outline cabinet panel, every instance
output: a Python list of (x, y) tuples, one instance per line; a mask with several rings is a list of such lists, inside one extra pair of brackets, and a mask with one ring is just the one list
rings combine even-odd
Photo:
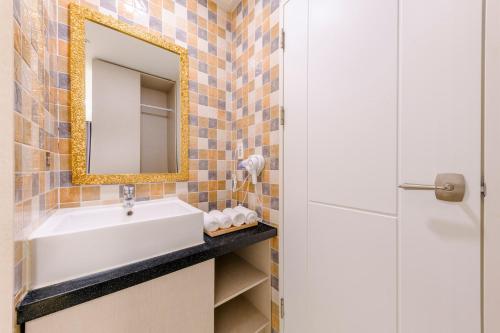
[(214, 260), (210, 260), (144, 283), (79, 305), (26, 323), (26, 333), (89, 333), (134, 333), (141, 332), (162, 333), (169, 332), (198, 333), (212, 333), (214, 329), (213, 302), (214, 298)]

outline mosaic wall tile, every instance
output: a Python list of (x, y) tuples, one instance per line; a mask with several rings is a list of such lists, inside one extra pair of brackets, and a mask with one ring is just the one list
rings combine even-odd
[[(265, 158), (266, 164), (256, 186), (243, 183), (248, 174), (238, 166), (239, 162), (233, 152), (233, 169), (237, 170), (238, 185), (242, 190), (232, 194), (233, 205), (240, 203), (256, 211), (263, 220), (277, 227), (279, 223), (279, 114), (279, 0), (264, 1), (260, 0), (242, 0), (232, 14), (231, 25), (232, 42), (231, 55), (233, 69), (231, 78), (232, 104), (232, 119), (231, 123), (232, 135), (232, 151), (235, 152), (238, 142), (242, 142), (245, 157), (254, 154), (262, 154)], [(272, 261), (272, 332), (279, 332), (279, 310), (278, 237), (272, 241), (271, 257)]]
[[(225, 89), (231, 78), (230, 74), (231, 66), (224, 57), (230, 49), (230, 34), (226, 34), (225, 29), (230, 16), (211, 1), (205, 3), (194, 0), (182, 1), (153, 1), (102, 0), (97, 3), (83, 0), (80, 4), (98, 10), (102, 13), (116, 17), (131, 24), (143, 26), (153, 32), (161, 32), (164, 38), (189, 49), (190, 119), (190, 175), (189, 184), (202, 182), (207, 189), (203, 194), (195, 193), (188, 195), (189, 186), (176, 186), (174, 190), (171, 185), (163, 184), (152, 186), (136, 184), (136, 196), (138, 200), (148, 200), (176, 194), (199, 208), (207, 210), (209, 206), (214, 207), (225, 208), (230, 189), (229, 185), (220, 191), (209, 187), (207, 182), (227, 179), (225, 172), (231, 165), (231, 155), (227, 153), (226, 141), (230, 140), (231, 134), (226, 128), (227, 114), (231, 111), (226, 109), (231, 97)], [(61, 207), (95, 204), (119, 200), (119, 196), (89, 200), (87, 187), (77, 187), (81, 195), (67, 196), (71, 180), (69, 141), (70, 134), (67, 96), (70, 86), (67, 63), (68, 45), (67, 40), (68, 10), (67, 1), (59, 1), (58, 6), (57, 38), (58, 46), (57, 62), (61, 64), (54, 73), (58, 84), (54, 87), (57, 92), (56, 103), (60, 120), (58, 125), (60, 178), (61, 186), (59, 195)], [(209, 44), (218, 45), (214, 51), (209, 48)], [(220, 179), (217, 170), (223, 171)]]
[[(265, 222), (277, 225), (279, 204), (279, 0), (242, 0), (233, 12), (227, 13), (210, 0), (80, 0), (79, 3), (131, 24), (140, 26), (188, 49), (189, 59), (189, 90), (190, 104), (189, 127), (190, 138), (189, 155), (189, 181), (176, 183), (136, 184), (136, 200), (150, 200), (174, 195), (204, 210), (233, 206), (240, 202), (258, 212)], [(68, 74), (68, 8), (69, 0), (14, 0), (14, 33), (15, 103), (13, 107), (15, 126), (15, 222), (16, 239), (19, 243), (55, 209), (59, 208), (116, 203), (120, 201), (122, 185), (94, 185), (72, 186), (71, 181), (69, 91), (71, 84)], [(265, 155), (266, 166), (256, 186), (241, 183), (247, 175), (239, 167), (234, 153), (238, 140), (242, 140), (246, 156), (255, 153)], [(272, 323), (273, 332), (279, 332), (279, 307), (278, 238), (272, 240), (272, 284), (273, 288)], [(16, 301), (27, 287), (25, 246), (17, 246), (16, 251)], [(232, 194), (232, 173), (237, 175), (242, 190)]]
[(46, 184), (47, 175), (58, 170), (56, 164), (49, 165), (45, 164), (46, 156), (49, 161), (56, 159), (58, 146), (48, 143), (57, 141), (57, 134), (54, 130), (54, 126), (57, 122), (57, 117), (54, 105), (50, 103), (49, 97), (51, 88), (50, 81), (50, 74), (54, 68), (54, 64), (50, 60), (51, 54), (55, 53), (54, 45), (49, 42), (49, 25), (56, 20), (56, 4), (54, 0), (41, 0), (37, 1), (23, 0), (14, 0), (14, 16), (13, 20), (14, 30), (14, 84), (15, 102), (13, 107), (15, 132), (14, 136), (15, 168), (15, 212), (14, 227), (15, 249), (14, 302), (18, 301), (27, 288), (27, 279), (25, 275), (27, 262), (27, 253), (23, 242), (29, 233), (41, 223), (58, 205), (57, 190), (54, 183)]

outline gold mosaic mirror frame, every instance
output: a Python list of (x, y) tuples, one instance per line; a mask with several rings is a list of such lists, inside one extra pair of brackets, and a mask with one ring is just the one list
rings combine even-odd
[[(189, 143), (188, 123), (189, 105), (188, 80), (188, 56), (187, 49), (168, 42), (159, 35), (152, 34), (137, 26), (133, 26), (106, 15), (101, 14), (91, 9), (75, 4), (71, 4), (69, 20), (70, 26), (70, 56), (69, 60), (70, 72), (71, 151), (72, 175), (72, 183), (77, 184), (123, 184), (161, 182), (186, 181), (189, 175), (188, 151)], [(85, 112), (85, 21), (91, 21), (130, 36), (141, 40), (179, 55), (180, 59), (180, 87), (181, 91), (180, 140), (180, 152), (179, 171), (175, 173), (112, 174), (88, 174), (86, 166), (86, 135)]]

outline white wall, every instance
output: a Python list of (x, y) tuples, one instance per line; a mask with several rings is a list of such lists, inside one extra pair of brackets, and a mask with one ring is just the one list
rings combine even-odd
[(0, 176), (0, 210), (1, 214), (0, 223), (0, 332), (11, 333), (13, 326), (13, 212), (14, 194), (13, 185), (13, 104), (13, 31), (13, 16), (12, 1), (0, 1), (0, 54)]
[(90, 174), (140, 173), (140, 73), (135, 71), (94, 59), (93, 64), (93, 95), (91, 161)]

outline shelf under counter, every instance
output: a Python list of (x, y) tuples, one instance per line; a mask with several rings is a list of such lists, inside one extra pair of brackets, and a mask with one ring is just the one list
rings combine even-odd
[(214, 306), (216, 308), (229, 301), (241, 294), (262, 283), (269, 280), (269, 276), (265, 273), (262, 272), (240, 257), (231, 253), (217, 259), (215, 265), (215, 302)]
[(260, 332), (270, 325), (270, 320), (263, 314), (243, 296), (239, 296), (222, 305), (215, 310), (215, 333), (256, 333)]
[(250, 245), (215, 259), (214, 276), (214, 333), (271, 333), (270, 321), (271, 317), (271, 253), (270, 241), (267, 240)]
[(238, 251), (246, 247), (277, 236), (277, 229), (259, 222), (259, 226), (212, 238), (205, 235), (205, 243), (203, 244), (124, 266), (76, 279), (29, 291), (17, 307), (17, 322), (20, 324), (90, 301), (165, 275), (232, 252)]

